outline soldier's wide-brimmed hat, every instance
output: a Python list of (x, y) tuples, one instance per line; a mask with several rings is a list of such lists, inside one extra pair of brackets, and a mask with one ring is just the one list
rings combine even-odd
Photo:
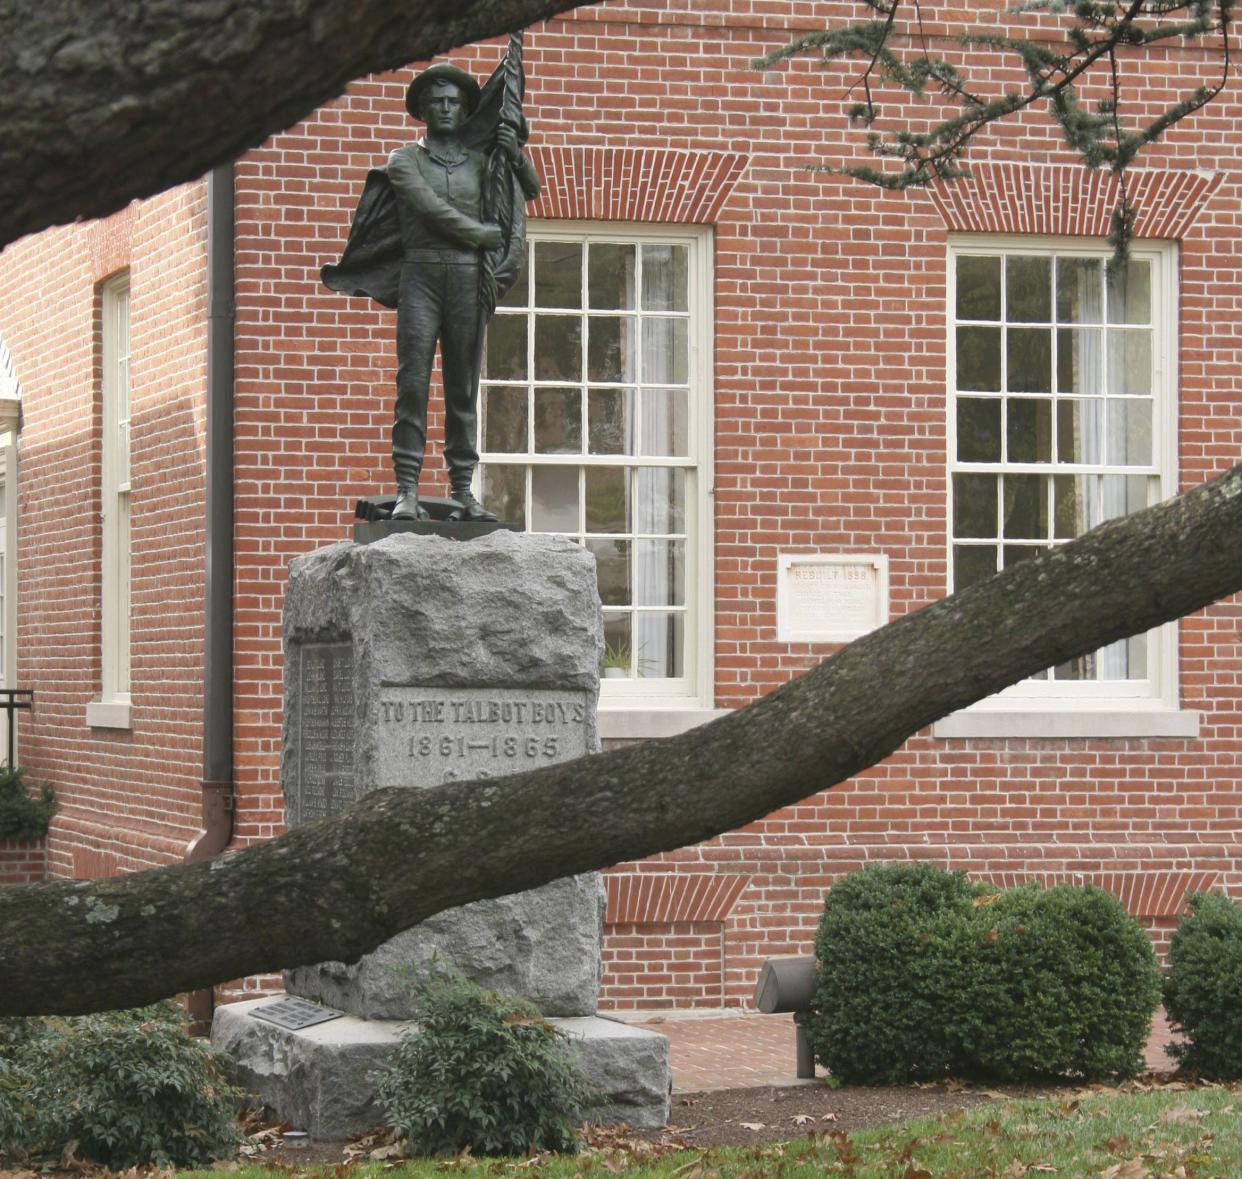
[(463, 70), (448, 63), (436, 63), (417, 75), (410, 84), (407, 90), (405, 102), (407, 110), (412, 117), (422, 121), (420, 106), (424, 92), (436, 82), (449, 82), (460, 88), (466, 107), (467, 115), (473, 113), (478, 104), (481, 91), (479, 85), (472, 76)]

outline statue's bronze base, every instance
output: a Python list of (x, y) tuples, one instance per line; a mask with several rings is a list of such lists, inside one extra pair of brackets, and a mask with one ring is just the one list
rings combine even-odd
[(453, 499), (420, 495), (419, 503), (428, 510), (430, 520), (392, 520), (390, 516), (396, 496), (362, 499), (356, 502), (355, 515), (359, 522), (354, 526), (354, 541), (360, 544), (368, 544), (393, 534), (403, 532), (425, 535), (436, 535), (455, 540), (470, 540), (501, 530), (520, 532), (524, 530), (521, 524), (506, 522), (470, 522), (449, 520), (450, 515), (461, 508)]

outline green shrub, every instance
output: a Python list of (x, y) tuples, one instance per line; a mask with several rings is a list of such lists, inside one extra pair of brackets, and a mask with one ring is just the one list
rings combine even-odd
[(238, 1141), (233, 1104), (236, 1092), (224, 1079), (222, 1057), (184, 1032), (179, 1011), (169, 1004), (142, 1009), (36, 1022), (39, 1029), (13, 1038), (9, 1052), (0, 1056), (0, 1144), (36, 1155), (59, 1155), (67, 1144), (76, 1141), (75, 1154), (115, 1169), (146, 1164), (200, 1166), (228, 1151)]
[(22, 768), (0, 764), (0, 839), (23, 841), (29, 842), (43, 838), (47, 833), (49, 824), (56, 808), (51, 788), (45, 785), (41, 789), (37, 798), (31, 796), (22, 779)]
[(1030, 885), (1000, 893), (993, 902), (973, 908), (964, 933), (963, 977), (953, 997), (952, 1036), (957, 1046), (956, 1073), (968, 1078), (1019, 1082), (1063, 1079), (1119, 1081), (1133, 1077), (1144, 1068), (1143, 1051), (1160, 997), (1160, 974), (1153, 949), (1145, 932), (1111, 895), (1095, 887), (1061, 885), (1048, 889)]
[(1242, 1076), (1242, 908), (1221, 894), (1200, 894), (1188, 897), (1190, 909), (1171, 938), (1169, 970), (1164, 983), (1164, 1003), (1171, 1024), (1186, 1037), (1185, 1043), (1174, 1043), (1169, 1049), (1182, 1066), (1213, 1079), (1230, 1079)]
[(386, 1124), (418, 1154), (455, 1154), (468, 1147), (476, 1154), (526, 1154), (529, 1149), (575, 1153), (577, 1115), (588, 1094), (585, 1082), (569, 1055), (561, 1033), (524, 1000), (500, 997), (457, 975), (435, 967), (413, 984), (422, 1009), (417, 1032), (406, 1037), (395, 1054), (391, 1069), (377, 1077), (377, 1100), (386, 1113)]
[(947, 1075), (952, 1058), (945, 1007), (952, 988), (957, 929), (967, 920), (977, 889), (962, 876), (925, 864), (889, 864), (868, 867), (837, 880), (828, 895), (816, 943), (819, 965), (814, 1010), (806, 1026), (818, 1059), (842, 1082), (853, 1084), (901, 1083)]
[(1000, 893), (930, 865), (873, 866), (839, 880), (828, 895), (816, 946), (819, 964), (816, 997), (808, 1028), (817, 1057), (842, 1082), (858, 1084), (901, 1083), (949, 1075), (996, 1081), (1123, 1079), (1137, 1074), (1159, 994), (1159, 972), (1144, 930), (1106, 893), (1094, 888), (1028, 886)]

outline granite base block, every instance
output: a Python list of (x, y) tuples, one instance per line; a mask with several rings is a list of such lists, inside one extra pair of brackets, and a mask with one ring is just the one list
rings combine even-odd
[(499, 993), (526, 996), (546, 1014), (560, 1016), (594, 1015), (602, 968), (599, 949), (605, 909), (605, 890), (598, 872), (556, 880), (539, 889), (478, 902), (443, 912), (389, 940), (354, 964), (324, 962), (285, 971), (285, 986), (289, 993), (367, 1019), (391, 1020), (417, 1018), (418, 1006), (408, 984), (411, 968), (425, 970), (434, 960)]
[[(276, 1000), (269, 998), (219, 1006), (212, 1025), (211, 1043), (234, 1057), (237, 1083), (279, 1118), (319, 1139), (343, 1139), (381, 1124), (382, 1117), (374, 1102), (372, 1074), (386, 1067), (402, 1036), (415, 1025), (410, 1022), (367, 1020), (346, 1016), (294, 1032), (252, 1017), (251, 1011)], [(667, 1123), (671, 1085), (667, 1038), (652, 1031), (596, 1016), (549, 1020), (563, 1031), (598, 1099), (584, 1114), (586, 1120), (654, 1129)]]

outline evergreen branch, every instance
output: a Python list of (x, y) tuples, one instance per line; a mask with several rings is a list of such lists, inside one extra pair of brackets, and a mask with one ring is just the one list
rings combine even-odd
[[(848, 56), (865, 56), (867, 65), (846, 94), (862, 86), (865, 99), (848, 110), (850, 119), (872, 127), (880, 115), (872, 87), (875, 75), (921, 98), (930, 85), (962, 106), (962, 112), (921, 133), (900, 130), (885, 136), (870, 131), (866, 140), (872, 154), (902, 163), (898, 172), (862, 166), (814, 169), (848, 175), (893, 191), (923, 185), (965, 174), (961, 159), (975, 134), (985, 127), (1046, 100), (1069, 145), (1090, 169), (1107, 166), (1122, 179), (1123, 190), (1113, 229), (1121, 242), (1134, 221), (1124, 186), (1124, 170), (1145, 146), (1222, 93), (1230, 67), (1229, 25), (1235, 0), (1027, 0), (1011, 12), (1071, 14), (1075, 23), (1066, 30), (1070, 51), (1061, 53), (1031, 39), (966, 29), (958, 40), (966, 50), (985, 50), (1017, 56), (1028, 78), (1025, 88), (988, 101), (978, 95), (952, 63), (932, 55), (918, 0), (913, 0), (915, 32), (910, 37), (922, 51), (905, 57), (894, 48), (902, 0), (859, 0), (883, 19), (809, 35), (755, 62), (761, 68), (816, 47), (825, 62)], [(1126, 131), (1119, 116), (1121, 87), (1117, 64), (1117, 51), (1146, 48), (1176, 38), (1191, 40), (1218, 34), (1221, 45), (1222, 73), (1216, 85), (1197, 88), (1137, 130)], [(1101, 61), (1109, 62), (1112, 94), (1093, 112), (1081, 107), (1076, 88)]]

